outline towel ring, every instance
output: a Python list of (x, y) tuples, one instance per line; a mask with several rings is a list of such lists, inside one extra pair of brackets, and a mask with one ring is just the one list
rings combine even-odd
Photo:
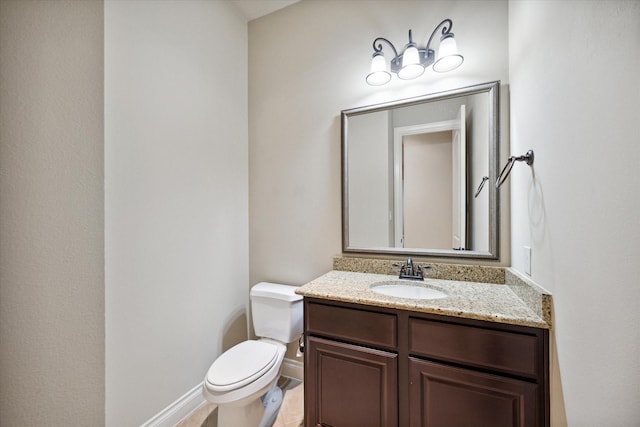
[(487, 180), (488, 182), (489, 178), (488, 176), (483, 176), (483, 177), (480, 184), (475, 193), (474, 198), (477, 198), (482, 190)]
[(534, 161), (534, 154), (533, 150), (528, 150), (525, 155), (519, 156), (510, 156), (507, 163), (500, 173), (496, 181), (496, 188), (500, 188), (502, 184), (506, 181), (510, 173), (512, 168), (516, 161), (525, 161), (527, 165), (532, 165)]

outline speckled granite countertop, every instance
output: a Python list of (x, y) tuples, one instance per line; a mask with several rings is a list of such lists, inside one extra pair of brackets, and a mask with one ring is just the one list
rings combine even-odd
[(369, 285), (380, 281), (398, 280), (397, 276), (334, 270), (300, 287), (296, 292), (303, 296), (382, 307), (386, 307), (466, 318), (549, 329), (551, 325), (550, 319), (543, 319), (508, 286), (503, 284), (484, 283), (464, 281), (446, 280), (427, 278), (424, 282), (408, 281), (413, 284), (430, 287), (444, 292), (449, 296), (441, 299), (421, 300), (392, 297), (373, 292), (369, 289)]

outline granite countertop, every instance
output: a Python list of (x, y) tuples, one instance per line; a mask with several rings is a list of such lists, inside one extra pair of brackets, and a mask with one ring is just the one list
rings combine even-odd
[(429, 287), (445, 292), (449, 296), (441, 299), (422, 300), (401, 298), (383, 295), (370, 290), (369, 285), (380, 281), (398, 280), (398, 276), (380, 274), (339, 271), (334, 270), (298, 288), (295, 293), (308, 297), (400, 309), (451, 316), (548, 329), (551, 327), (550, 323), (534, 312), (530, 306), (517, 296), (509, 286), (500, 284), (426, 278), (423, 282), (407, 281), (411, 283)]

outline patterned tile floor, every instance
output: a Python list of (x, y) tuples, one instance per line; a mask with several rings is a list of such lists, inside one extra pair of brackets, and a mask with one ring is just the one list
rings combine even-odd
[[(284, 399), (273, 427), (299, 427), (303, 426), (303, 412), (304, 408), (303, 397), (303, 383), (298, 380), (285, 377), (281, 377), (278, 382), (278, 386), (284, 391)], [(183, 420), (178, 423), (175, 427), (217, 427), (217, 410), (214, 404), (207, 403), (197, 409)]]

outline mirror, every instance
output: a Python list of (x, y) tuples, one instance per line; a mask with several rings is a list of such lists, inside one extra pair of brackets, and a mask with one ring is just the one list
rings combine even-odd
[(499, 81), (424, 96), (342, 111), (342, 163), (343, 251), (347, 252), (461, 258), (498, 259), (498, 193), (494, 185), (497, 175), (499, 148)]

